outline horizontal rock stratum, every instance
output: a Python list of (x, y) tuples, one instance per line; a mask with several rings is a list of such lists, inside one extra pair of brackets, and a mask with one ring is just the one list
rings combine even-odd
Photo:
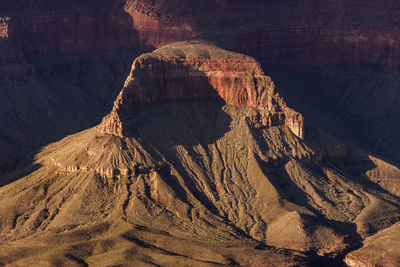
[(134, 121), (135, 111), (140, 107), (167, 101), (207, 100), (211, 99), (222, 100), (228, 105), (241, 106), (248, 106), (256, 108), (260, 111), (257, 115), (248, 119), (257, 124), (267, 127), (284, 125), (290, 128), (298, 137), (303, 138), (304, 121), (302, 115), (289, 108), (284, 101), (275, 90), (274, 84), (270, 77), (266, 76), (258, 63), (255, 59), (245, 55), (227, 51), (210, 44), (199, 41), (187, 41), (169, 45), (138, 57), (133, 63), (131, 72), (126, 81), (124, 87), (116, 100), (112, 112), (103, 121), (100, 127), (100, 131), (122, 137), (130, 134), (135, 128)]

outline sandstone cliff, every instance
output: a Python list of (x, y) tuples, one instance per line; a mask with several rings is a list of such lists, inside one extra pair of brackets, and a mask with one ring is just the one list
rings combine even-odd
[(244, 55), (231, 52), (197, 41), (189, 41), (170, 45), (141, 56), (134, 61), (131, 72), (125, 83), (124, 87), (116, 100), (111, 114), (104, 119), (101, 125), (101, 132), (114, 134), (121, 137), (129, 135), (136, 127), (134, 123), (135, 111), (140, 107), (162, 102), (170, 101), (211, 99), (222, 100), (229, 105), (254, 107), (261, 111), (250, 119), (255, 124), (267, 127), (284, 125), (290, 128), (298, 137), (303, 138), (304, 123), (302, 115), (290, 109), (276, 91), (273, 83), (269, 76), (265, 76), (260, 66), (256, 60)]

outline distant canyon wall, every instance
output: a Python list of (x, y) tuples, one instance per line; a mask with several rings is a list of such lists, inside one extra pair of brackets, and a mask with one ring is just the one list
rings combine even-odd
[(341, 28), (337, 29), (327, 28), (300, 28), (296, 29), (281, 29), (273, 30), (267, 29), (263, 30), (243, 36), (235, 46), (237, 50), (244, 53), (255, 57), (267, 66), (277, 66), (293, 68), (308, 67), (321, 67), (335, 65), (358, 67), (364, 65), (368, 65), (377, 67), (382, 70), (389, 72), (398, 73), (400, 65), (400, 31), (376, 29), (372, 28), (361, 29), (349, 28)]
[[(389, 1), (328, 1), (322, 5), (317, 1), (264, 1), (210, 0), (200, 3), (196, 1), (181, 1), (117, 0), (105, 2), (99, 0), (65, 3), (65, 8), (40, 0), (37, 5), (37, 9), (21, 4), (19, 9), (17, 0), (14, 8), (5, 8), (0, 16), (0, 65), (23, 62), (32, 57), (55, 55), (68, 55), (72, 53), (97, 53), (106, 51), (135, 50), (139, 53), (152, 50), (167, 44), (199, 36), (226, 39), (227, 35), (233, 43), (227, 48), (255, 57), (264, 64), (290, 67), (338, 65), (359, 66), (365, 64), (377, 65), (386, 71), (398, 73), (400, 60), (400, 32), (395, 5)], [(6, 79), (3, 72), (1, 80)]]

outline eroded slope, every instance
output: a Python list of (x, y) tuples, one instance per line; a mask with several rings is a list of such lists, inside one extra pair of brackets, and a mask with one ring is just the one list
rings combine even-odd
[[(254, 59), (201, 43), (185, 42), (165, 47), (135, 60), (131, 73), (111, 112), (99, 126), (68, 137), (46, 147), (37, 155), (35, 168), (21, 170), (2, 178), (9, 181), (22, 178), (0, 189), (0, 223), (1, 247), (0, 262), (4, 264), (30, 264), (39, 260), (46, 264), (127, 264), (133, 261), (142, 264), (205, 264), (275, 265), (279, 266), (306, 265), (319, 257), (335, 262), (341, 261), (347, 252), (360, 247), (362, 239), (390, 226), (400, 219), (398, 181), (389, 185), (374, 183), (388, 167), (395, 176), (400, 173), (396, 167), (352, 145), (346, 144), (313, 127), (309, 127), (304, 137), (299, 135), (289, 122), (273, 123), (263, 119), (279, 114), (296, 114), (275, 91), (271, 79), (266, 76)], [(350, 167), (358, 157), (375, 164), (376, 169)]]

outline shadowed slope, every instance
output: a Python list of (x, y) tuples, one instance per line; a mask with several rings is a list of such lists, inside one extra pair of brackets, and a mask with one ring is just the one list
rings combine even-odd
[[(256, 112), (255, 108), (226, 106), (213, 102), (190, 102), (159, 105), (138, 110), (137, 117), (139, 127), (133, 136), (121, 138), (106, 134), (99, 134), (96, 128), (68, 137), (45, 148), (38, 156), (41, 168), (21, 180), (0, 189), (2, 251), (13, 251), (14, 257), (0, 257), (2, 262), (11, 261), (16, 263), (24, 257), (18, 246), (50, 246), (47, 254), (35, 252), (33, 248), (23, 250), (34, 258), (52, 262), (58, 260), (66, 263), (68, 258), (56, 258), (56, 255), (72, 255), (76, 258), (94, 264), (108, 255), (116, 255), (114, 264), (126, 262), (132, 254), (141, 261), (165, 264), (169, 258), (174, 263), (184, 254), (191, 263), (194, 259), (222, 263), (236, 262), (257, 265), (258, 256), (266, 264), (279, 262), (279, 266), (296, 262), (292, 255), (266, 247), (264, 251), (254, 250), (255, 240), (278, 247), (334, 256), (358, 244), (358, 234), (367, 235), (385, 227), (399, 218), (399, 199), (381, 191), (365, 188), (345, 177), (325, 163), (317, 160), (315, 152), (284, 127), (256, 128), (246, 119)], [(201, 254), (203, 244), (213, 247), (216, 241), (222, 259), (216, 261), (209, 253)], [(198, 240), (199, 247), (181, 249), (186, 240)], [(240, 247), (233, 252), (229, 244)], [(138, 225), (147, 231), (133, 230)], [(273, 262), (266, 259), (267, 255), (273, 255)], [(175, 121), (175, 127), (170, 126), (170, 121)], [(121, 242), (117, 248), (112, 245)]]
[(364, 246), (360, 249), (353, 252), (346, 256), (345, 262), (350, 266), (384, 266), (393, 267), (398, 266), (400, 261), (399, 254), (400, 256), (399, 250), (400, 246), (399, 242), (400, 238), (400, 224), (396, 224), (391, 227), (380, 232), (368, 238), (364, 242)]
[[(36, 156), (37, 169), (27, 175), (21, 170), (21, 179), (0, 189), (0, 263), (27, 265), (39, 260), (48, 265), (65, 264), (85, 265), (90, 264), (123, 264), (133, 263), (160, 265), (177, 264), (225, 264), (281, 266), (306, 265), (305, 254), (312, 263), (314, 258), (325, 257), (332, 263), (340, 262), (347, 252), (360, 247), (362, 239), (392, 225), (400, 219), (398, 185), (383, 188), (372, 181), (380, 175), (381, 165), (390, 168), (395, 175), (399, 169), (351, 145), (345, 144), (310, 126), (303, 140), (283, 119), (288, 114), (296, 114), (274, 90), (271, 80), (263, 74), (257, 62), (253, 59), (204, 44), (187, 42), (173, 45), (138, 58), (112, 111), (99, 126), (67, 137), (46, 147)], [(356, 155), (366, 160), (367, 164), (358, 169), (350, 168)], [(244, 69), (238, 68), (237, 59), (245, 60)], [(374, 169), (375, 164), (378, 170), (371, 176), (362, 174)], [(248, 98), (241, 98), (239, 92), (247, 92)], [(129, 130), (114, 130), (127, 125)], [(200, 81), (193, 78), (193, 69)]]
[[(42, 255), (30, 249), (28, 253), (52, 262), (56, 259), (53, 253), (64, 255), (77, 252), (76, 258), (93, 263), (106, 256), (108, 250), (94, 250), (82, 255), (82, 242), (99, 243), (105, 230), (110, 236), (111, 244), (125, 238), (120, 251), (110, 245), (110, 253), (117, 253), (117, 263), (128, 261), (133, 254), (135, 259), (163, 264), (170, 258), (171, 262), (193, 263), (195, 259), (217, 263), (237, 262), (241, 264), (274, 263), (281, 266), (297, 262), (291, 253), (266, 247), (262, 250), (253, 250), (260, 243), (249, 237), (251, 233), (239, 221), (242, 216), (246, 217), (248, 228), (258, 220), (255, 230), (261, 226), (261, 236), (257, 239), (261, 241), (265, 225), (261, 218), (253, 218), (246, 213), (257, 214), (251, 207), (238, 208), (233, 192), (227, 194), (225, 190), (242, 191), (227, 177), (214, 176), (205, 172), (197, 177), (188, 168), (202, 172), (196, 162), (200, 156), (217, 158), (221, 143), (214, 144), (223, 137), (230, 127), (236, 128), (229, 116), (230, 112), (217, 103), (174, 104), (150, 108), (137, 115), (143, 122), (151, 116), (139, 136), (120, 139), (111, 135), (98, 134), (97, 129), (91, 129), (48, 146), (38, 156), (38, 162), (44, 166), (25, 178), (1, 189), (2, 211), (14, 215), (2, 218), (2, 243), (17, 246), (30, 244), (50, 246), (55, 238), (59, 238), (63, 245), (54, 247), (54, 252)], [(100, 231), (90, 230), (102, 221), (107, 225), (124, 225), (124, 230), (119, 233), (113, 226)], [(225, 163), (222, 157), (210, 171), (218, 174)], [(202, 256), (203, 246), (215, 247), (220, 256), (216, 258), (207, 248)], [(156, 234), (144, 234), (134, 228), (136, 224)], [(186, 240), (193, 240), (192, 249), (182, 248)], [(171, 128), (167, 122), (174, 117), (177, 127)], [(229, 201), (233, 212), (228, 212), (226, 204), (220, 201)], [(203, 148), (205, 152), (196, 156), (193, 151)], [(152, 116), (153, 112), (162, 112), (166, 117)], [(15, 247), (15, 260), (21, 255)], [(19, 190), (23, 184), (30, 186), (25, 190)], [(245, 201), (247, 195), (242, 195), (240, 202)], [(159, 143), (154, 143), (153, 138), (160, 138)], [(190, 113), (195, 120), (187, 120)], [(204, 164), (212, 164), (208, 157)], [(10, 206), (9, 201), (20, 204)], [(246, 119), (239, 123), (246, 126)], [(11, 259), (4, 256), (3, 262)], [(22, 240), (9, 243), (12, 239)], [(215, 198), (219, 193), (221, 200)], [(241, 183), (249, 184), (246, 180)]]

